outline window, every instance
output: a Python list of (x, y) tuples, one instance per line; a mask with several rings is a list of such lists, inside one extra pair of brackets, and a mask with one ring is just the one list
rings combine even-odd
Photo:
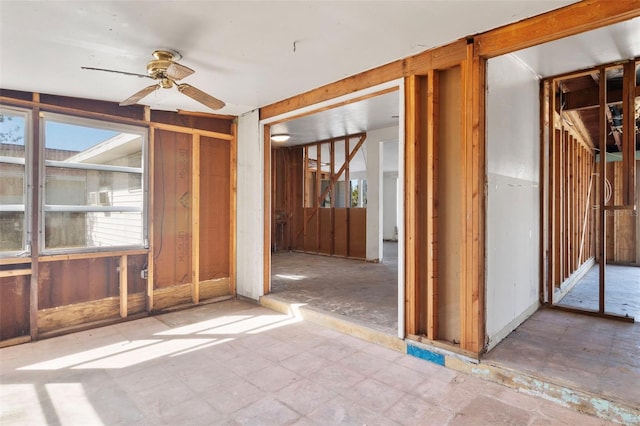
[(55, 114), (45, 113), (42, 122), (44, 161), (42, 208), (41, 226), (44, 231), (43, 248), (47, 251), (56, 251), (72, 249), (124, 248), (145, 246), (146, 237), (145, 209), (146, 205), (145, 174), (146, 129)]
[(16, 255), (28, 251), (28, 230), (27, 187), (28, 175), (26, 170), (27, 152), (27, 132), (29, 128), (29, 111), (4, 107), (0, 109), (0, 255)]

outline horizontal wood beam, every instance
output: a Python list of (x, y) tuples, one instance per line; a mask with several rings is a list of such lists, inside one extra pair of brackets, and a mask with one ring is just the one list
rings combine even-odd
[(461, 39), (444, 46), (436, 48), (362, 72), (293, 97), (260, 108), (260, 119), (263, 120), (305, 107), (362, 90), (400, 78), (418, 74), (425, 75), (431, 69), (445, 69), (458, 64), (466, 58), (466, 39)]
[(483, 33), (474, 37), (477, 55), (487, 58), (493, 57), (584, 32), (631, 19), (640, 16), (640, 0), (613, 1), (609, 0), (585, 0), (577, 3)]
[[(559, 108), (561, 106), (563, 111), (577, 110), (598, 107), (599, 105), (599, 90), (597, 86), (593, 88), (580, 90), (571, 92), (562, 93), (562, 100), (558, 99), (557, 100)], [(621, 88), (617, 89), (611, 89), (607, 91), (607, 103), (610, 104), (623, 102), (623, 92)], [(640, 96), (640, 86), (635, 88), (635, 97)]]

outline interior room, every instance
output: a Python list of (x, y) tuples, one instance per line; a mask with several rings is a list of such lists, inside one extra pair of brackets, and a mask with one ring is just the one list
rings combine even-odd
[[(270, 125), (272, 154), (272, 230), (271, 285), (269, 296), (317, 309), (372, 326), (394, 336), (398, 333), (398, 288), (404, 284), (398, 272), (398, 216), (402, 214), (400, 202), (404, 195), (398, 193), (398, 176), (402, 154), (399, 149), (399, 110), (400, 94), (396, 87), (389, 91), (282, 122)], [(288, 141), (278, 142), (278, 135), (288, 135)]]
[(115, 423), (189, 423), (207, 423), (213, 418), (232, 424), (264, 423), (382, 424), (461, 423), (640, 424), (640, 216), (637, 209), (640, 196), (640, 8), (637, 1), (592, 0), (419, 2), (191, 2), (177, 2), (0, 2), (0, 357), (0, 396), (13, 404), (0, 405), (0, 423), (60, 423), (80, 409), (97, 423), (121, 414), (108, 407), (126, 407)]
[[(490, 59), (487, 66), (487, 130), (488, 134), (487, 261), (487, 331), (489, 342), (486, 359), (531, 372), (545, 372), (567, 383), (580, 383), (589, 390), (640, 404), (640, 394), (631, 389), (637, 373), (637, 363), (627, 343), (638, 339), (638, 298), (640, 294), (640, 270), (638, 263), (638, 214), (633, 201), (638, 199), (637, 172), (640, 161), (638, 90), (640, 76), (637, 59), (640, 52), (636, 19)], [(539, 303), (546, 303), (555, 310), (546, 312), (538, 311)], [(571, 360), (577, 352), (585, 364), (576, 364)], [(600, 162), (600, 152), (606, 151), (606, 161)], [(605, 368), (606, 374), (593, 374), (598, 368)], [(506, 258), (510, 259), (508, 268), (503, 264)]]

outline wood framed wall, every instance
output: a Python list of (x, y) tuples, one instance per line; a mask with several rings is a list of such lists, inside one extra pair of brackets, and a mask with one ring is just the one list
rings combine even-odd
[[(0, 321), (0, 346), (8, 345), (76, 330), (143, 316), (151, 312), (235, 296), (235, 243), (236, 133), (234, 117), (196, 113), (153, 111), (141, 106), (121, 107), (114, 103), (33, 93), (2, 90), (0, 104), (33, 110), (34, 143), (38, 143), (38, 111), (47, 111), (149, 128), (148, 165), (148, 249), (102, 252), (76, 253), (42, 256), (38, 251), (36, 238), (31, 258), (0, 258), (0, 290), (2, 310)], [(39, 194), (35, 189), (32, 202), (36, 206)], [(39, 229), (38, 221), (33, 219), (33, 230)], [(148, 275), (146, 280), (141, 275), (145, 269)]]
[[(449, 342), (448, 348), (477, 356), (483, 351), (485, 343), (485, 242), (484, 232), (486, 203), (485, 184), (485, 92), (487, 59), (539, 44), (640, 16), (640, 1), (614, 2), (603, 0), (586, 0), (554, 11), (493, 30), (375, 68), (260, 109), (260, 119), (264, 120), (399, 78), (405, 79), (405, 284), (405, 323), (407, 337), (437, 343), (440, 335), (438, 308), (438, 253), (444, 239), (459, 249), (460, 278), (454, 280), (460, 291), (459, 307), (460, 343)], [(460, 139), (460, 158), (457, 166), (461, 174), (462, 187), (454, 201), (459, 204), (458, 217), (462, 232), (455, 236), (444, 235), (437, 210), (442, 194), (438, 193), (439, 160), (437, 135), (442, 135), (438, 89), (441, 72), (459, 66), (459, 89), (461, 97), (457, 127), (449, 123), (444, 131), (457, 132)], [(270, 194), (270, 186), (265, 184), (265, 194)], [(268, 258), (265, 254), (265, 269)]]
[[(285, 147), (271, 149), (272, 212), (271, 237), (273, 251), (288, 250), (358, 259), (366, 259), (366, 208), (352, 206), (351, 194), (349, 190), (349, 164), (365, 143), (366, 134), (356, 134), (289, 148)], [(315, 154), (311, 157), (309, 153), (312, 148), (316, 153), (327, 152), (330, 158), (317, 158)], [(325, 164), (325, 170), (319, 170), (317, 163)], [(344, 182), (343, 190), (338, 190), (339, 182)], [(338, 162), (335, 157), (344, 158), (345, 162)], [(330, 199), (330, 205), (323, 205), (326, 199)], [(322, 181), (326, 187), (320, 186)], [(339, 148), (342, 152), (336, 153)]]

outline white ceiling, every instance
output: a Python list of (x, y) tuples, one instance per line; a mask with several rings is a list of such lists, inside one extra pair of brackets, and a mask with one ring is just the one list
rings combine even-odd
[(539, 45), (513, 53), (518, 58), (539, 76), (543, 78), (586, 69), (599, 65), (640, 57), (640, 17), (631, 20)]
[[(21, 1), (1, 0), (0, 5), (0, 86), (4, 88), (112, 101), (121, 101), (150, 83), (146, 80), (130, 76), (82, 70), (81, 66), (106, 68), (143, 73), (154, 49), (169, 48), (179, 51), (183, 56), (181, 63), (196, 70), (195, 74), (183, 80), (225, 101), (228, 105), (219, 113), (238, 115), (374, 67), (480, 32), (569, 4), (574, 0), (523, 1), (519, 0), (395, 1)], [(208, 111), (205, 107), (173, 90), (159, 90), (142, 100), (154, 109)]]

